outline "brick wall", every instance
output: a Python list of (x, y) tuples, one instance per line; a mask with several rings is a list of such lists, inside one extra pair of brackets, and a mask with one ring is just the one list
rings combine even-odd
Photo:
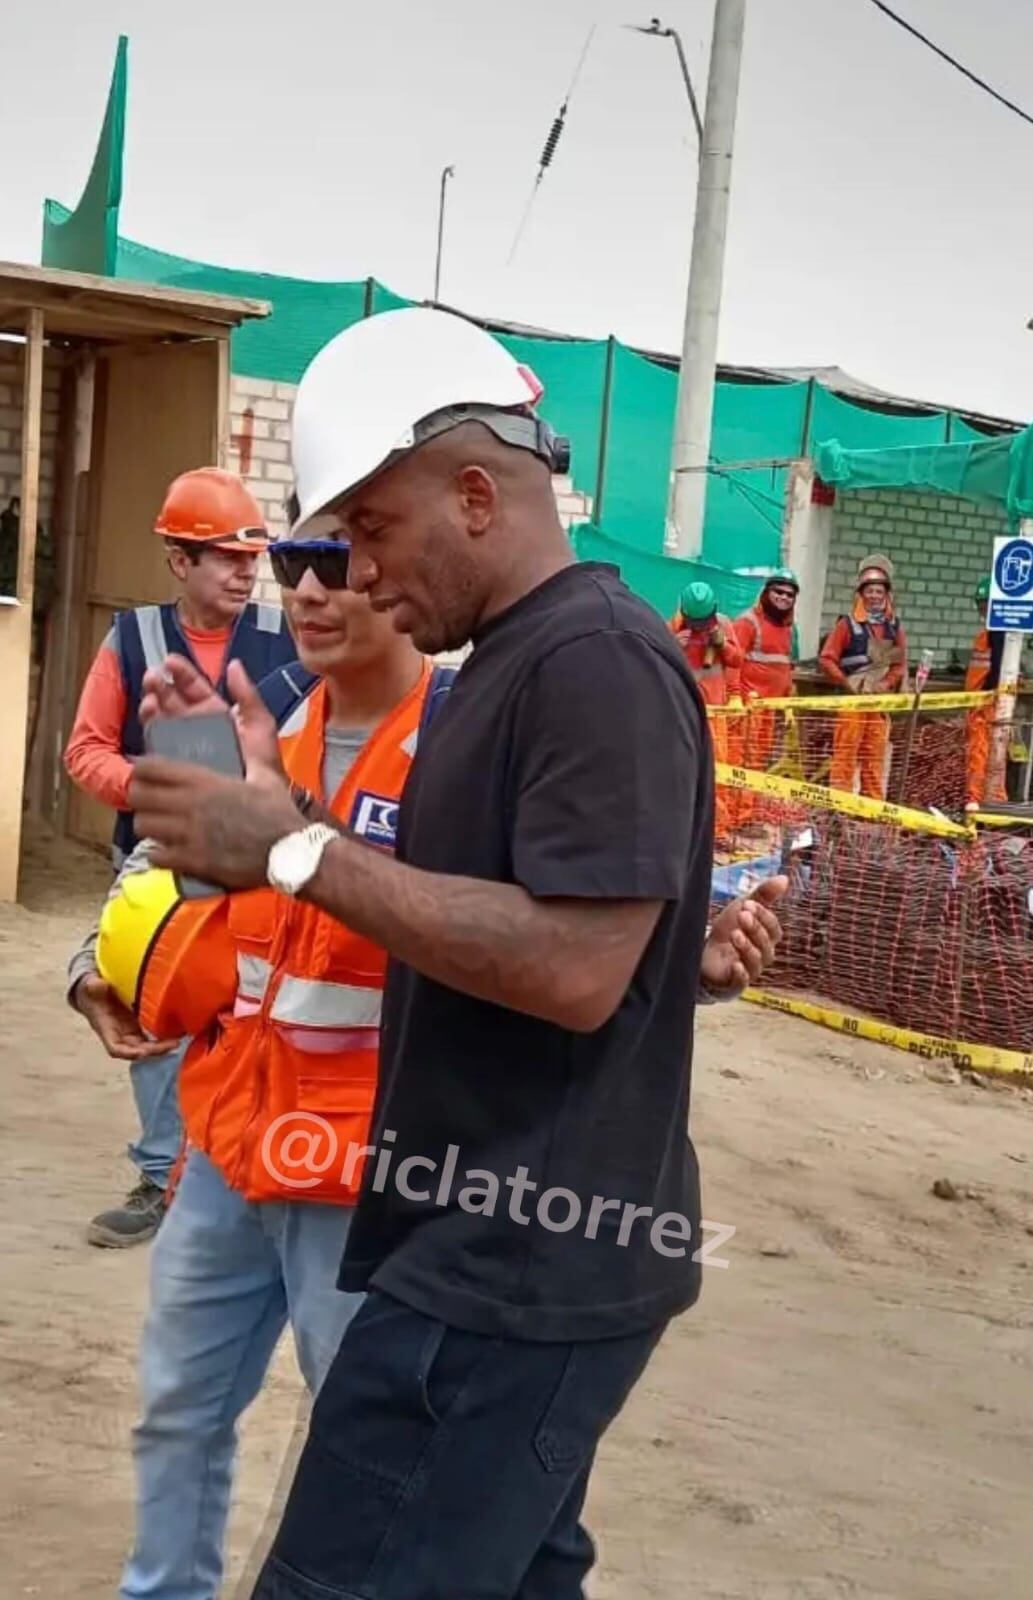
[[(290, 419), (296, 385), (234, 375), (231, 380), (231, 446), (227, 466), (241, 474), (264, 510), (271, 529), (278, 538), (286, 532), (285, 504), (293, 483), (289, 459)], [(569, 477), (555, 478), (554, 485), (561, 523), (567, 528), (590, 519), (591, 499), (577, 491)], [(266, 563), (262, 563), (254, 598), (276, 604), (280, 594)]]
[(879, 552), (889, 555), (896, 567), (895, 593), (899, 610), (907, 630), (912, 658), (925, 647), (935, 651), (935, 668), (947, 668), (953, 650), (965, 661), (977, 623), (972, 596), (978, 579), (990, 569), (993, 537), (1009, 532), (1004, 513), (953, 497), (900, 490), (837, 492), (822, 620), (823, 634), (846, 608), (855, 583), (858, 563), (865, 556)]
[[(20, 494), (24, 347), (20, 342), (0, 340), (0, 509), (6, 508), (11, 497)], [(52, 509), (55, 478), (60, 376), (60, 355), (48, 350), (45, 354), (42, 419), (39, 520), (49, 528)]]

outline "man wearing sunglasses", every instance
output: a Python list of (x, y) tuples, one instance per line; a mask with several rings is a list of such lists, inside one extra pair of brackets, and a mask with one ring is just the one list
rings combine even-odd
[[(145, 672), (173, 651), (191, 661), (213, 687), (224, 688), (228, 663), (239, 660), (256, 680), (295, 658), (295, 649), (280, 608), (250, 603), (259, 557), (270, 541), (262, 512), (238, 476), (209, 466), (180, 475), (169, 486), (153, 532), (164, 541), (167, 565), (179, 592), (174, 603), (142, 606), (117, 614), (88, 672), (65, 753), (66, 770), (80, 788), (117, 812), (112, 854), (117, 868), (138, 842), (127, 795), (133, 764), (145, 748), (138, 713)], [(121, 1204), (91, 1219), (88, 1242), (101, 1247), (128, 1247), (148, 1241), (161, 1224), (170, 1174), (183, 1138), (175, 1091), (181, 1050), (165, 1051), (143, 1039), (120, 1052), (128, 1061), (141, 1134), (127, 1149), (140, 1179)], [(117, 1043), (103, 988), (84, 985), (80, 1000), (109, 1028), (109, 1042)]]
[[(335, 1284), (363, 1164), (347, 1156), (367, 1143), (375, 1086), (384, 952), (325, 914), (275, 893), (188, 898), (163, 872), (150, 869), (146, 845), (129, 862), (69, 974), (73, 1003), (81, 984), (113, 980), (108, 1005), (117, 1010), (125, 1037), (186, 1032), (195, 1038), (181, 1069), (180, 1092), (189, 1149), (172, 1204), (152, 1252), (151, 1304), (141, 1346), (142, 1419), (134, 1437), (138, 1500), (136, 1539), (123, 1579), (122, 1600), (213, 1600), (219, 1589), (238, 1418), (258, 1392), (282, 1329), (289, 1321), (305, 1383), (316, 1393), (361, 1296), (340, 1294)], [(348, 589), (348, 544), (319, 540), (275, 543), (269, 553), (301, 660), (255, 689), (237, 663), (229, 671), (240, 743), (251, 773), (288, 783), (308, 815), (347, 825), (379, 850), (391, 850), (393, 821), (414, 748), (448, 679), (362, 597)], [(192, 662), (171, 656), (163, 669), (177, 714), (226, 711), (225, 705)], [(303, 679), (311, 687), (277, 729), (269, 708)]]
[(450, 314), (416, 307), (360, 321), (326, 345), (304, 375), (295, 404), (292, 445), (302, 511), (295, 535), (350, 540), (349, 584), (426, 652), (472, 647), (405, 788), (393, 858), (358, 839), (312, 827), (286, 790), (257, 772), (240, 782), (163, 760), (140, 763), (132, 791), (165, 865), (243, 889), (268, 884), (303, 911), (316, 906), (390, 951), (371, 1155), (338, 1282), (348, 1292), (367, 1291), (320, 1392), (280, 1533), (255, 1591), (256, 1600), (362, 1596), (367, 1600), (576, 1600), (595, 1553), (580, 1517), (595, 1451), (673, 1315), (694, 1303), (700, 1284), (698, 1175), (687, 1127), (693, 1012), (700, 983), (712, 997), (732, 996), (761, 971), (778, 935), (772, 910), (784, 878), (707, 927), (713, 836), (713, 763), (699, 693), (662, 619), (624, 587), (614, 569), (576, 561), (558, 517), (550, 474), (565, 468), (566, 452), (534, 410), (542, 388), (491, 335)]
[[(795, 613), (799, 591), (799, 582), (794, 570), (782, 566), (768, 577), (755, 604), (736, 619), (734, 631), (743, 655), (741, 678), (742, 693), (747, 706), (743, 760), (745, 767), (762, 771), (767, 769), (774, 751), (776, 734), (776, 712), (752, 707), (754, 701), (790, 697), (793, 691), (795, 666), (799, 653)], [(753, 809), (750, 795), (744, 790), (739, 798), (738, 821), (743, 822), (749, 819)]]

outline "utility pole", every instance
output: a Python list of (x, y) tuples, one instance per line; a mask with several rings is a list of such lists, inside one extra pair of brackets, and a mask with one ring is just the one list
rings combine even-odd
[(697, 99), (682, 40), (679, 33), (674, 28), (664, 25), (659, 18), (653, 18), (648, 28), (637, 25), (623, 25), (631, 29), (647, 36), (671, 39), (674, 43), (693, 118), (700, 150), (702, 150), (703, 128)]
[(444, 222), (447, 184), (449, 179), (455, 175), (455, 166), (449, 165), (442, 170), (438, 219), (437, 245), (433, 297), (433, 304), (439, 304), (439, 298), (444, 230)]
[(704, 514), (712, 421), (719, 318), (746, 0), (715, 0), (714, 18), (675, 425), (665, 548), (682, 559), (697, 559), (702, 551)]

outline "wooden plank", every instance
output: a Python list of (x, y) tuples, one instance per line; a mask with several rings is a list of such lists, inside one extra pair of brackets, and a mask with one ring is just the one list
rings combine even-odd
[(271, 304), (264, 300), (188, 290), (172, 289), (167, 286), (8, 262), (0, 262), (0, 295), (12, 295), (22, 305), (36, 303), (48, 293), (66, 298), (75, 295), (93, 297), (102, 302), (148, 303), (156, 307), (164, 306), (173, 311), (192, 312), (228, 326), (249, 318), (269, 316)]
[(21, 510), (16, 588), (17, 604), (0, 612), (0, 679), (5, 689), (0, 701), (0, 901), (10, 901), (16, 897), (20, 855), (28, 705), (32, 646), (32, 593), (38, 504), (43, 364), (43, 314), (38, 308), (29, 312), (23, 372), (23, 431), (20, 490)]
[(230, 342), (228, 337), (223, 337), (217, 343), (216, 390), (214, 417), (214, 445), (212, 459), (216, 464), (225, 469), (228, 464), (230, 444), (230, 387), (231, 383), (230, 360)]
[(31, 611), (39, 505), (43, 368), (43, 336), (44, 318), (42, 309), (32, 308), (27, 315), (23, 392), (23, 399), (18, 576), (16, 590), (19, 601)]

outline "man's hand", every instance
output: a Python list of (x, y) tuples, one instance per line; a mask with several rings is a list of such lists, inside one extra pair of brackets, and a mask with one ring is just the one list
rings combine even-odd
[(138, 835), (157, 842), (151, 857), (154, 865), (234, 890), (266, 885), (268, 850), (283, 836), (308, 826), (283, 783), (255, 773), (244, 780), (227, 778), (192, 765), (146, 755), (135, 764), (128, 801), (135, 815)]
[[(227, 685), (233, 702), (232, 714), (248, 778), (258, 784), (283, 786), (287, 781), (280, 754), (276, 723), (241, 663), (233, 660), (227, 668)], [(147, 670), (143, 680), (144, 693), (140, 705), (140, 719), (145, 725), (159, 717), (177, 717), (208, 714), (225, 714), (229, 708), (198, 668), (182, 656), (170, 655), (160, 668)]]
[(771, 909), (787, 892), (789, 884), (785, 875), (765, 880), (749, 897), (731, 903), (714, 920), (703, 953), (701, 976), (704, 987), (716, 997), (732, 997), (759, 979), (772, 960), (781, 937), (781, 928), (775, 912)]
[(135, 1017), (98, 973), (90, 973), (76, 984), (73, 996), (74, 1007), (84, 1016), (110, 1057), (130, 1062), (165, 1055), (178, 1044), (176, 1040), (150, 1040), (142, 1031)]

